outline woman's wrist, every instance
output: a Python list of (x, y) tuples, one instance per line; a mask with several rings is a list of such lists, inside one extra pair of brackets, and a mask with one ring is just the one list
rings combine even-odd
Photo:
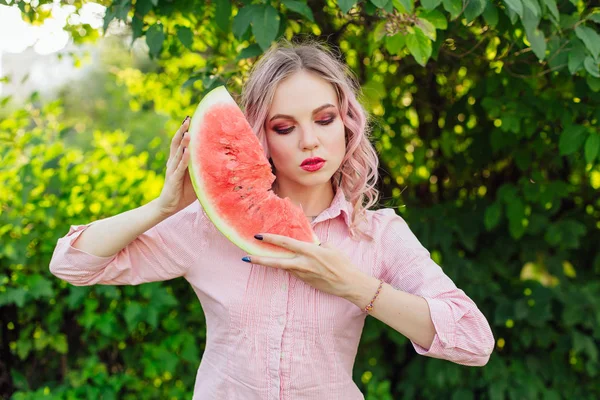
[(362, 310), (371, 302), (380, 285), (380, 280), (372, 276), (362, 273), (364, 274), (357, 275), (347, 294), (342, 297), (354, 304)]

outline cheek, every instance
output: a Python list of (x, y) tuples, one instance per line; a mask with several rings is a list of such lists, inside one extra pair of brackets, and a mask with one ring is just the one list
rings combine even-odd
[(271, 157), (275, 160), (289, 160), (292, 153), (292, 151), (280, 137), (275, 136), (269, 139), (269, 148)]
[(333, 135), (335, 142), (336, 147), (340, 147), (344, 150), (346, 145), (345, 140), (345, 126), (341, 120), (340, 121), (336, 123), (335, 130), (335, 134)]

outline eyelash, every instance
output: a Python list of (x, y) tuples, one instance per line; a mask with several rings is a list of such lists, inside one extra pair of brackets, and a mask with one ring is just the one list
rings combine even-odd
[[(290, 133), (294, 128), (293, 126), (282, 130), (276, 129), (274, 129), (275, 132), (282, 135)], [(315, 121), (319, 124), (324, 126), (327, 125), (331, 124), (335, 119), (336, 118), (330, 118), (330, 119), (322, 121)]]

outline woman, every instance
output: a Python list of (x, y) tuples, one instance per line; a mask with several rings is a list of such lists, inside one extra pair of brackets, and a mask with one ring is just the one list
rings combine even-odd
[[(292, 259), (278, 259), (246, 255), (215, 229), (197, 202), (188, 174), (189, 117), (185, 120), (172, 140), (164, 187), (158, 198), (139, 208), (86, 225), (72, 226), (67, 235), (59, 240), (49, 268), (54, 275), (75, 285), (112, 284), (138, 284), (185, 276), (194, 289), (206, 314), (207, 342), (196, 380), (193, 399), (364, 399), (352, 378), (352, 369), (366, 314), (374, 316), (410, 339), (417, 353), (469, 366), (485, 366), (495, 345), (488, 321), (469, 297), (445, 275), (403, 220), (392, 209), (368, 210), (376, 202), (377, 155), (368, 138), (367, 115), (357, 100), (358, 86), (345, 65), (319, 44), (274, 46), (254, 67), (242, 94), (242, 108), (265, 150), (276, 177), (272, 190), (280, 197), (288, 197), (304, 210), (321, 242), (319, 246), (259, 231), (256, 238), (290, 249), (298, 255)], [(313, 163), (320, 157), (321, 169), (306, 167), (304, 162)]]

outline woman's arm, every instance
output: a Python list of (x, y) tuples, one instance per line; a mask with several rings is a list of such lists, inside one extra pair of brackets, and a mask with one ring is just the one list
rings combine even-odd
[(160, 280), (167, 280), (183, 275), (193, 262), (193, 256), (186, 245), (192, 236), (200, 231), (201, 222), (199, 208), (189, 207), (196, 199), (187, 168), (189, 163), (189, 153), (185, 151), (190, 138), (187, 130), (190, 118), (186, 118), (172, 139), (164, 186), (159, 197), (145, 205), (118, 215), (85, 225), (72, 226), (67, 234), (58, 240), (50, 265), (50, 271), (56, 276), (75, 285), (110, 284), (136, 284)]
[[(393, 328), (413, 342), (426, 349), (431, 347), (436, 331), (430, 316), (430, 311), (427, 301), (421, 297), (395, 289), (385, 282), (374, 303), (374, 307), (369, 314)], [(353, 292), (348, 294), (346, 299), (363, 309), (372, 299), (380, 283), (377, 278), (365, 274), (362, 278), (355, 283)]]
[(444, 359), (463, 365), (482, 366), (487, 363), (494, 348), (495, 342), (489, 323), (477, 306), (444, 272), (442, 268), (431, 258), (429, 252), (421, 244), (403, 219), (389, 208), (376, 213), (375, 218), (381, 229), (376, 241), (378, 257), (372, 276), (365, 274), (353, 279), (355, 283), (346, 298), (363, 309), (371, 300), (377, 289), (380, 278), (385, 282), (371, 312), (372, 316), (380, 320), (410, 339), (418, 354)]
[(73, 247), (87, 253), (101, 257), (107, 257), (115, 255), (139, 236), (167, 218), (167, 215), (161, 213), (157, 205), (157, 201), (153, 200), (145, 205), (102, 220), (96, 221), (83, 231), (73, 243)]

